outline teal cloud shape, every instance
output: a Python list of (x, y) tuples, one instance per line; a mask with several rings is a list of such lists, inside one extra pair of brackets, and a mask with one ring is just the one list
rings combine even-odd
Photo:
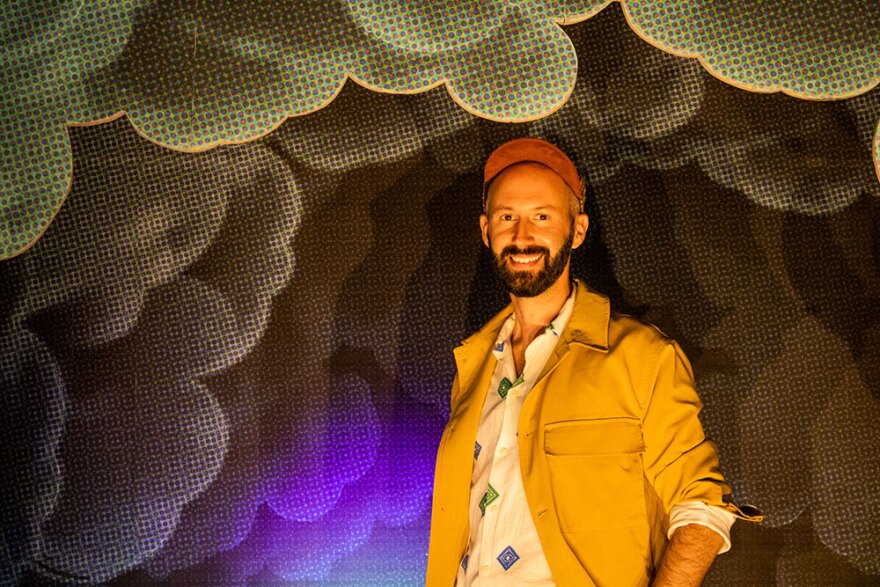
[[(0, 260), (21, 253), (45, 231), (65, 200), (73, 175), (67, 125), (102, 122), (124, 113), (142, 136), (171, 149), (194, 151), (254, 139), (276, 129), (286, 118), (315, 111), (333, 101), (348, 78), (377, 92), (418, 93), (444, 84), (455, 103), (479, 117), (508, 122), (536, 121), (563, 106), (573, 90), (578, 65), (576, 50), (561, 26), (594, 16), (614, 0), (489, 0), (485, 2), (344, 0), (264, 3), (253, 0), (203, 2), (135, 0), (37, 3), (15, 0), (0, 7), (0, 218)], [(880, 80), (880, 4), (867, 0), (842, 5), (814, 0), (796, 3), (694, 2), (619, 0), (632, 28), (651, 43), (677, 55), (697, 57), (711, 73), (732, 84), (759, 92), (781, 91), (804, 98), (827, 99), (850, 96), (866, 91)]]
[(189, 151), (256, 138), (274, 129), (288, 117), (315, 111), (333, 100), (348, 77), (372, 89), (386, 92), (417, 93), (444, 83), (459, 105), (485, 118), (510, 121), (534, 119), (557, 109), (569, 95), (576, 75), (576, 53), (557, 21), (577, 21), (611, 1), (494, 1), (478, 3), (341, 0), (320, 3), (194, 2), (104, 1), (85, 3), (70, 0), (40, 6), (21, 0), (3, 5), (0, 47), (2, 73), (0, 162), (2, 166), (0, 212), (0, 259), (22, 252), (46, 230), (69, 190), (72, 174), (66, 125), (100, 121), (123, 112), (144, 136), (165, 146)]
[(697, 58), (710, 73), (729, 83), (752, 91), (765, 92), (778, 91), (806, 99), (838, 99), (866, 92), (880, 82), (880, 4), (873, 0), (855, 0), (844, 3), (821, 0), (801, 0), (797, 2), (706, 0), (675, 1), (669, 0), (622, 0), (623, 9), (632, 28), (647, 41), (677, 55)]
[(115, 60), (122, 51), (128, 38), (137, 2), (133, 0), (98, 0), (91, 2), (65, 0), (49, 3), (35, 3), (23, 0), (0, 3), (0, 89), (0, 260), (22, 252), (44, 232), (64, 201), (72, 180), (72, 158), (66, 124), (98, 120), (112, 115), (115, 111), (102, 109), (89, 93), (85, 80)]

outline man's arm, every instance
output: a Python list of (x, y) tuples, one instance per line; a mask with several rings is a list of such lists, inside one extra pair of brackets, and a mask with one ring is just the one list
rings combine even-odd
[(699, 586), (724, 542), (723, 538), (714, 530), (698, 524), (689, 524), (676, 529), (668, 545), (661, 565), (653, 583), (653, 587), (680, 587)]
[(696, 394), (690, 364), (677, 344), (670, 341), (657, 352), (656, 372), (649, 386), (648, 408), (643, 419), (643, 433), (646, 449), (644, 454), (645, 474), (670, 514), (670, 524), (678, 527), (671, 536), (665, 555), (655, 578), (656, 586), (683, 585), (699, 585), (725, 541), (717, 531), (700, 523), (696, 518), (686, 519), (684, 526), (673, 522), (673, 518), (682, 518), (673, 511), (680, 504), (697, 502), (730, 511), (725, 496), (730, 490), (718, 469), (718, 459), (714, 444), (705, 438), (698, 416), (702, 404)]

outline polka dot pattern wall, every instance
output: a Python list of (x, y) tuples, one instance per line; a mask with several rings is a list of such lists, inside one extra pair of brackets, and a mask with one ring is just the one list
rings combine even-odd
[(654, 323), (680, 343), (694, 364), (706, 432), (714, 438), (737, 501), (755, 503), (768, 515), (761, 525), (736, 523), (732, 551), (718, 558), (705, 584), (867, 584), (880, 577), (877, 428), (880, 424), (880, 101), (876, 4), (785, 3), (524, 1), (458, 2), (87, 2), (57, 0), (43, 3), (5, 2), (0, 10), (0, 133), (0, 443), (4, 470), (0, 522), (9, 532), (0, 567), (1, 584), (423, 585), (436, 448), (447, 416), (454, 365), (451, 350), (507, 303), (478, 233), (481, 165), (494, 146), (517, 136), (547, 137), (569, 153), (587, 179), (591, 232), (572, 260), (574, 274), (609, 296), (615, 309)]
[[(72, 170), (67, 125), (93, 123), (124, 113), (141, 135), (168, 148), (193, 151), (250, 140), (275, 130), (286, 118), (310, 113), (330, 103), (348, 79), (382, 92), (416, 93), (444, 84), (453, 100), (466, 110), (486, 119), (514, 122), (534, 120), (556, 111), (570, 95), (577, 75), (577, 54), (561, 26), (589, 18), (611, 3), (607, 0), (496, 1), (467, 4), (438, 0), (417, 3), (338, 0), (327, 3), (197, 2), (99, 1), (56, 0), (35, 6), (25, 1), (5, 2), (2, 14), (3, 91), (0, 95), (0, 127), (5, 136), (0, 146), (0, 259), (24, 251), (44, 232), (69, 192)], [(841, 98), (866, 92), (880, 80), (880, 9), (870, 0), (843, 5), (816, 1), (793, 3), (714, 2), (672, 3), (628, 0), (621, 3), (633, 30), (651, 43), (674, 54), (698, 57), (711, 74), (751, 91), (781, 91), (809, 99)]]

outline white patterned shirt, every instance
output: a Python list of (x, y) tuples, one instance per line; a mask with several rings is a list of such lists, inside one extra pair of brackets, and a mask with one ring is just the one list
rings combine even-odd
[[(474, 463), (469, 504), (470, 533), (467, 549), (459, 567), (456, 582), (459, 587), (536, 585), (549, 586), (554, 584), (527, 502), (521, 476), (517, 437), (518, 423), (522, 405), (555, 348), (560, 334), (564, 329), (573, 311), (575, 294), (574, 288), (556, 318), (527, 346), (523, 371), (517, 376), (510, 341), (516, 318), (513, 313), (502, 326), (492, 351), (497, 361), (481, 414), (474, 451)], [(690, 523), (705, 525), (722, 535), (726, 543), (719, 552), (724, 552), (730, 548), (729, 529), (736, 517), (725, 510), (698, 502), (684, 502), (673, 507), (670, 513), (669, 537), (678, 526)]]

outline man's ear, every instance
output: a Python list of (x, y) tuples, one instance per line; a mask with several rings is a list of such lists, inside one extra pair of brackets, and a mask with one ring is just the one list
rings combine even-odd
[(481, 214), (480, 219), (480, 226), (482, 238), (484, 245), (489, 249), (488, 228), (488, 219), (486, 214)]
[(589, 218), (587, 214), (581, 213), (576, 217), (574, 225), (574, 233), (572, 243), (572, 248), (575, 249), (579, 247), (584, 241), (589, 225)]

